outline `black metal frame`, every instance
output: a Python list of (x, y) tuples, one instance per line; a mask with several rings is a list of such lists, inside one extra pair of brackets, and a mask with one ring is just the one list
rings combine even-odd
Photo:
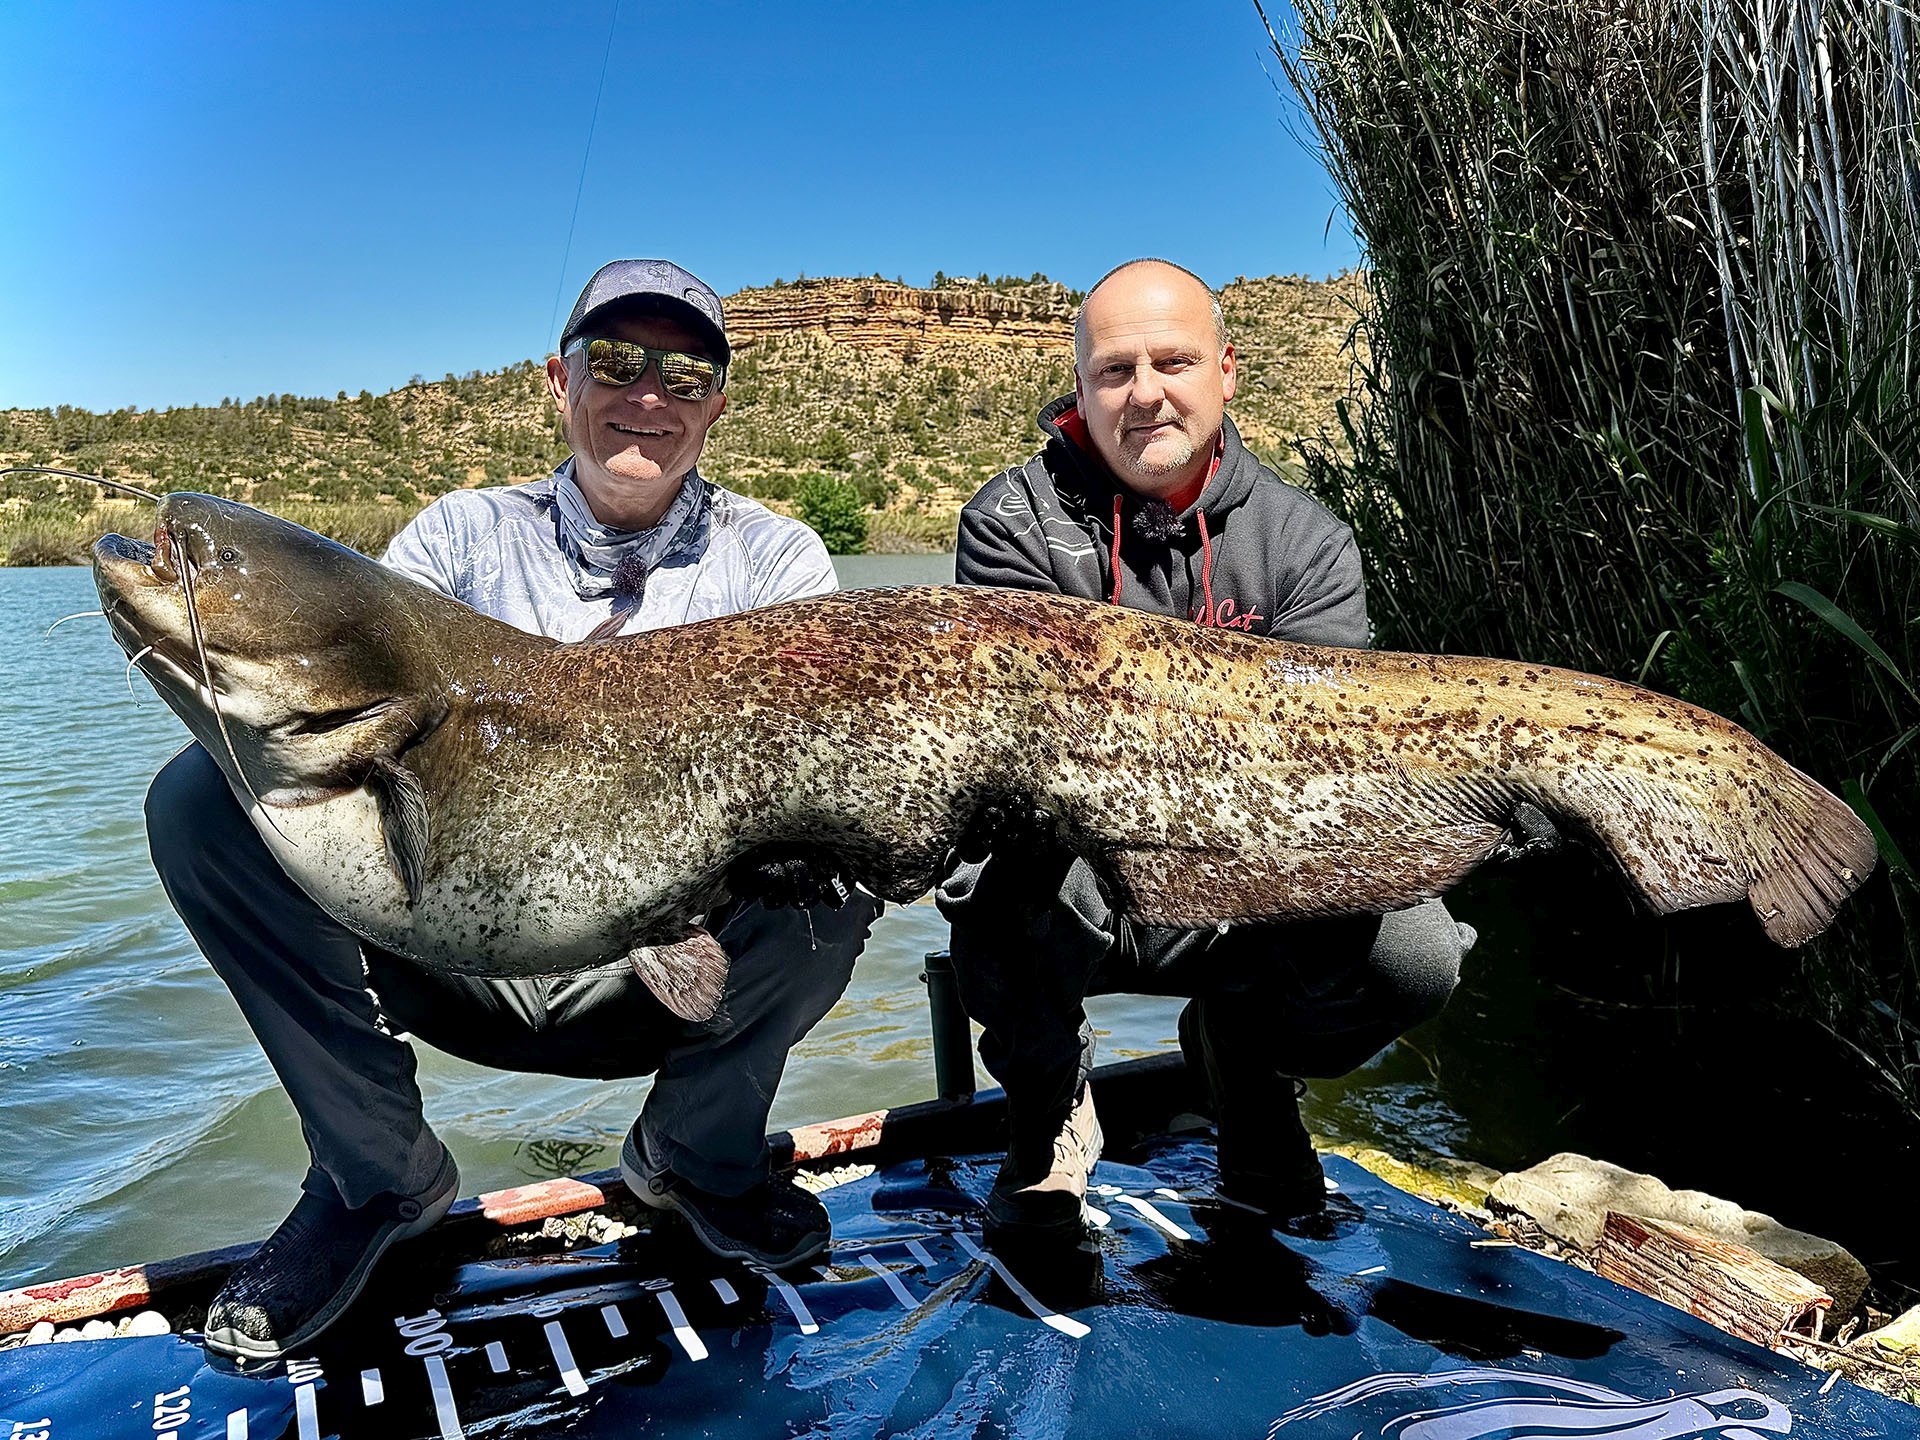
[(969, 1018), (959, 993), (957, 977), (949, 950), (943, 949), (926, 953), (921, 980), (927, 985), (937, 1094), (942, 1101), (971, 1100), (978, 1086), (973, 1063), (973, 1042)]

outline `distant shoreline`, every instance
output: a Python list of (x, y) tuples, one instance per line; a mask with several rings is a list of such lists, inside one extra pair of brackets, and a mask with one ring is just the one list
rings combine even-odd
[[(133, 529), (144, 535), (140, 502), (110, 498), (84, 511), (53, 507), (0, 509), (0, 568), (28, 568), (88, 564), (91, 546), (101, 535)], [(423, 508), (388, 502), (330, 502), (308, 501), (265, 507), (275, 513), (373, 556), (382, 552), (390, 539)], [(958, 506), (915, 510), (869, 510), (867, 544), (860, 555), (932, 555), (952, 552), (957, 534)]]

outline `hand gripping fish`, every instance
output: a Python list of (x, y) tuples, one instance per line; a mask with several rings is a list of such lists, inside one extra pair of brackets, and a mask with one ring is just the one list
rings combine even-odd
[(1128, 912), (1149, 924), (1190, 927), (1395, 909), (1443, 892), (1496, 850), (1522, 800), (1608, 852), (1658, 912), (1746, 898), (1775, 942), (1796, 946), (1820, 931), (1875, 864), (1871, 835), (1847, 806), (1736, 726), (1704, 710), (1615, 681), (1526, 663), (1301, 646), (1243, 636), (1072, 598), (992, 589), (933, 587), (840, 593), (611, 641), (566, 645), (516, 630), (303, 528), (232, 501), (175, 493), (162, 504), (154, 543), (107, 535), (93, 549), (95, 580), (118, 641), (219, 763), (279, 862), (323, 907), (358, 935), (427, 966), (480, 974), (562, 973), (628, 958), (662, 1001), (689, 1019), (712, 1013), (728, 962), (698, 920), (725, 898), (728, 866), (765, 846), (817, 846), (878, 896), (903, 901), (927, 891), (968, 820), (985, 804), (1021, 800), (1045, 810)]

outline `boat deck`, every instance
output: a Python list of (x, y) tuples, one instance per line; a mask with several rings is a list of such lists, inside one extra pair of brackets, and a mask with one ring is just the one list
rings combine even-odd
[(907, 1435), (1360, 1437), (1437, 1440), (1613, 1435), (1714, 1440), (1915, 1435), (1919, 1412), (1747, 1343), (1586, 1272), (1507, 1244), (1335, 1157), (1325, 1163), (1334, 1190), (1324, 1222), (1281, 1230), (1216, 1197), (1211, 1145), (1195, 1136), (1153, 1136), (1097, 1167), (1095, 1243), (1066, 1262), (1041, 1266), (984, 1250), (977, 1221), (998, 1158), (990, 1153), (893, 1158), (872, 1175), (826, 1192), (836, 1234), (829, 1262), (776, 1277), (713, 1261), (667, 1222), (607, 1246), (553, 1256), (478, 1261), (405, 1250), (312, 1354), (261, 1378), (210, 1367), (197, 1344), (177, 1336), (75, 1342), (0, 1351), (0, 1440), (159, 1440), (354, 1437)]

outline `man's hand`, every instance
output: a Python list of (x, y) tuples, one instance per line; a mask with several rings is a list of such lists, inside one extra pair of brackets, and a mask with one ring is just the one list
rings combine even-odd
[(850, 898), (851, 890), (830, 858), (819, 850), (795, 843), (766, 846), (738, 859), (727, 871), (728, 889), (738, 897), (756, 899), (769, 908), (783, 907), (810, 908), (823, 905), (837, 910)]
[(1056, 818), (1024, 797), (1005, 796), (987, 801), (973, 816), (955, 843), (956, 854), (967, 863), (979, 863), (993, 853), (1004, 857), (1018, 853), (1043, 854), (1060, 849)]
[(1555, 853), (1561, 845), (1561, 834), (1550, 818), (1531, 802), (1523, 800), (1517, 803), (1508, 821), (1506, 832), (1487, 858), (1492, 862), (1502, 862)]
[(1001, 912), (1016, 924), (1028, 923), (1056, 901), (1076, 858), (1072, 849), (1062, 840), (1055, 817), (1023, 797), (1001, 796), (985, 802), (969, 821), (955, 842), (953, 858), (978, 871), (967, 884), (971, 905)]

